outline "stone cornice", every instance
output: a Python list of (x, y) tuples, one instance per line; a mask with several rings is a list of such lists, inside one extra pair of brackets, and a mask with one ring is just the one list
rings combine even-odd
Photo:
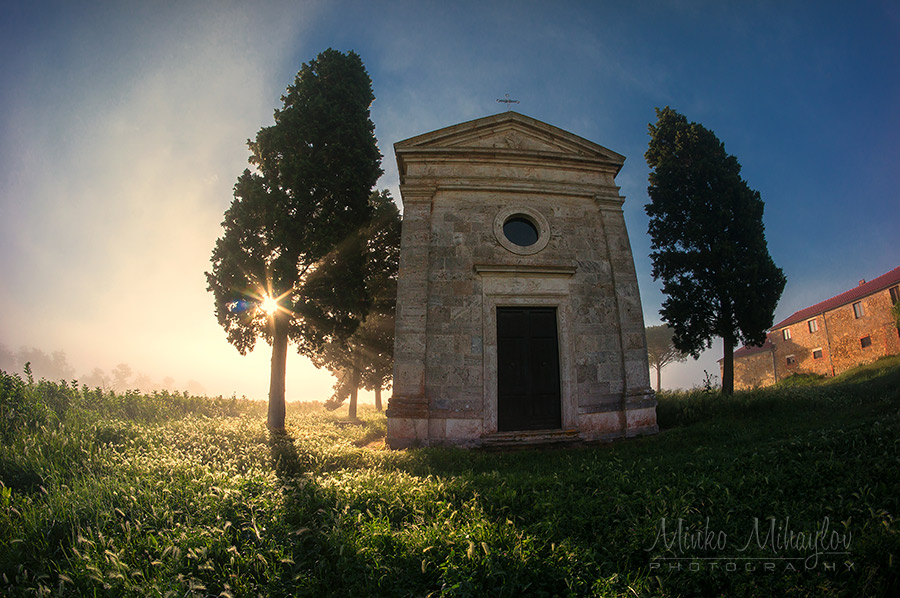
[(600, 187), (593, 185), (580, 185), (568, 183), (554, 183), (545, 181), (533, 182), (506, 182), (500, 183), (494, 178), (477, 179), (474, 178), (439, 184), (417, 184), (412, 182), (400, 186), (403, 199), (430, 201), (435, 193), (443, 190), (456, 191), (493, 192), (516, 194), (529, 194), (546, 196), (577, 197), (593, 200), (603, 208), (621, 209), (625, 198), (618, 193), (620, 187)]
[(470, 162), (474, 159), (483, 163), (499, 163), (532, 167), (539, 166), (545, 167), (549, 164), (568, 164), (572, 168), (607, 171), (616, 175), (621, 168), (621, 164), (607, 158), (538, 150), (506, 149), (502, 148), (449, 147), (447, 148), (396, 148), (395, 152), (398, 162), (409, 163), (416, 161), (441, 162)]
[(575, 266), (569, 266), (548, 264), (542, 265), (538, 264), (534, 265), (512, 264), (475, 264), (474, 267), (475, 272), (482, 275), (507, 275), (520, 276), (524, 275), (539, 276), (549, 276), (570, 277), (574, 275), (577, 270)]
[(432, 200), (437, 189), (434, 184), (400, 184), (401, 199), (404, 203), (421, 202), (427, 202)]

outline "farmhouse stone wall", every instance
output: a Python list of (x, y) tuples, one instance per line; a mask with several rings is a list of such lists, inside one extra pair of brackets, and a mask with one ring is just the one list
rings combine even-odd
[[(870, 363), (884, 356), (900, 353), (900, 334), (890, 315), (892, 304), (888, 289), (861, 299), (863, 315), (856, 319), (852, 305), (847, 305), (824, 314), (830, 337), (834, 373), (838, 374), (859, 364)], [(862, 340), (868, 336), (872, 344), (864, 348)]]
[(768, 335), (766, 355), (770, 358), (768, 364), (756, 349), (743, 348), (735, 353), (735, 388), (747, 388), (769, 385), (795, 374), (814, 374), (824, 376), (834, 376), (859, 365), (872, 362), (884, 356), (900, 354), (900, 334), (890, 313), (896, 297), (900, 299), (900, 267), (873, 282), (884, 281), (870, 292), (862, 293), (848, 292), (821, 304), (798, 312), (772, 329)]
[(743, 358), (735, 359), (734, 364), (734, 389), (741, 390), (768, 386), (775, 383), (774, 360), (774, 348), (770, 346)]
[[(600, 146), (534, 119), (509, 112), (434, 132), (395, 144), (404, 210), (398, 285), (394, 391), (388, 406), (388, 443), (393, 447), (442, 444), (478, 446), (497, 433), (497, 308), (512, 306), (554, 307), (558, 318), (562, 431), (589, 441), (656, 432), (655, 403), (650, 387), (639, 290), (615, 176), (625, 158)], [(503, 236), (503, 222), (514, 214), (525, 214), (541, 232), (533, 247), (518, 247)]]
[[(827, 331), (828, 327), (825, 318), (820, 314), (796, 323), (787, 327), (790, 331), (790, 339), (784, 339), (783, 329), (777, 329), (772, 336), (776, 337), (773, 342), (776, 346), (774, 362), (778, 380), (783, 379), (794, 374), (813, 374), (825, 376), (831, 375), (832, 354)], [(810, 332), (811, 325), (815, 330)]]

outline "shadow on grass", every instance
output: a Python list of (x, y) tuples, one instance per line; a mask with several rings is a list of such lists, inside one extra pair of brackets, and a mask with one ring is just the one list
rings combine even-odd
[[(269, 444), (273, 466), (282, 488), (285, 528), (291, 531), (286, 541), (290, 551), (291, 571), (285, 578), (284, 595), (299, 596), (347, 596), (412, 595), (425, 594), (439, 589), (435, 577), (423, 575), (419, 559), (393, 551), (380, 556), (361, 545), (368, 539), (360, 535), (360, 526), (364, 521), (358, 509), (353, 509), (335, 485), (323, 483), (335, 469), (323, 466), (314, 455), (298, 451), (293, 437), (288, 434), (270, 434)], [(376, 425), (363, 437), (379, 438)], [(396, 579), (397, 568), (405, 571), (401, 579)]]
[(272, 462), (277, 476), (280, 480), (291, 479), (303, 474), (304, 468), (291, 435), (286, 432), (269, 432), (269, 444)]
[[(831, 596), (878, 595), (898, 581), (892, 562), (898, 543), (888, 513), (896, 512), (898, 500), (888, 477), (897, 452), (895, 402), (898, 370), (872, 380), (776, 392), (765, 390), (725, 399), (715, 396), (696, 404), (673, 404), (676, 432), (652, 438), (630, 440), (601, 447), (500, 453), (432, 448), (378, 454), (357, 450), (307, 450), (287, 435), (270, 439), (274, 468), (284, 487), (285, 521), (298, 532), (291, 542), (299, 582), (289, 588), (297, 594), (362, 595), (584, 595), (816, 595), (824, 586)], [(649, 551), (661, 517), (693, 524), (709, 518), (733, 539), (746, 538), (748, 522), (771, 513), (811, 530), (827, 515), (847, 521), (854, 534), (852, 556), (858, 569), (848, 572), (809, 571), (790, 576), (743, 571), (724, 576), (716, 572), (652, 574)], [(353, 438), (356, 447), (381, 437), (381, 418)], [(858, 409), (860, 400), (871, 408)]]
[(386, 420), (382, 419), (369, 419), (362, 422), (364, 429), (362, 436), (358, 439), (354, 441), (354, 445), (358, 447), (372, 447), (376, 445), (380, 448), (386, 447)]

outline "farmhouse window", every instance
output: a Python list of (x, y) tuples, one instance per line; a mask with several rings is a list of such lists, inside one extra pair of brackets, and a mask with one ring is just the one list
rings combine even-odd
[(783, 339), (786, 340), (790, 340), (791, 338), (791, 333), (789, 328), (785, 328), (783, 331)]
[(865, 337), (861, 338), (860, 343), (861, 341), (861, 347), (864, 348), (870, 347), (872, 343), (870, 335)]
[(863, 317), (864, 313), (863, 307), (861, 302), (857, 302), (853, 304), (853, 306), (854, 314), (857, 319)]
[(808, 324), (809, 332), (812, 333), (816, 332), (818, 329), (818, 324), (816, 319), (808, 320)]
[(896, 304), (896, 303), (900, 302), (900, 286), (894, 286), (889, 289), (890, 296), (892, 304)]
[(816, 359), (820, 359), (823, 357), (823, 353), (822, 349), (817, 349), (813, 351), (813, 358)]

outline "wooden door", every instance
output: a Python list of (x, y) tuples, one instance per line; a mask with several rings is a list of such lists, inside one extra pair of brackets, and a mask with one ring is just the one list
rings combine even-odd
[(497, 307), (498, 431), (561, 429), (561, 410), (559, 356), (556, 307)]

